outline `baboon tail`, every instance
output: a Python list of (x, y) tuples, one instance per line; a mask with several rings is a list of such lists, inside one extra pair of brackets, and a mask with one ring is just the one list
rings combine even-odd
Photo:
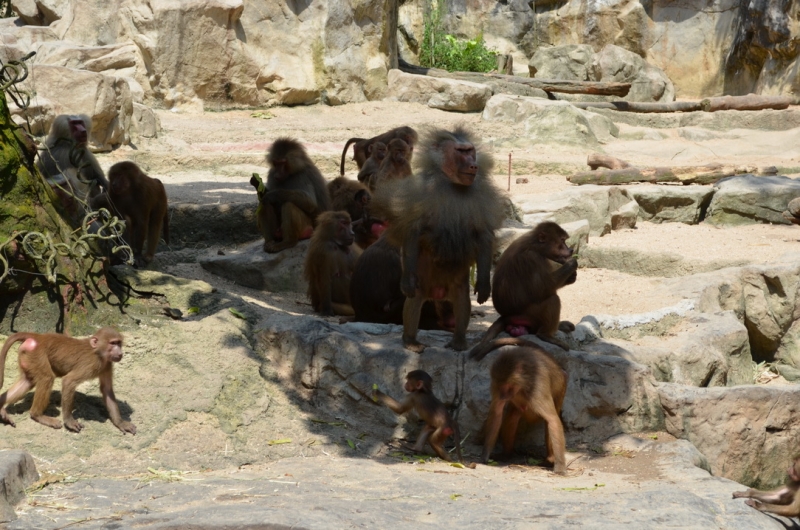
[(340, 168), (340, 176), (344, 176), (345, 172), (344, 168), (346, 155), (350, 145), (353, 143), (364, 140), (365, 139), (359, 138), (350, 138), (346, 143), (343, 150), (341, 157)]

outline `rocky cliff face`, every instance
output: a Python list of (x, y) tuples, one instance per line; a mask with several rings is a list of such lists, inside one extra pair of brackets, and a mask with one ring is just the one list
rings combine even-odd
[[(16, 58), (18, 52), (8, 53), (8, 42), (18, 42), (36, 50), (46, 40), (48, 45), (36, 59), (36, 63), (84, 69), (128, 80), (135, 102), (173, 107), (221, 107), (234, 105), (305, 104), (320, 101), (335, 105), (385, 97), (388, 71), (395, 63), (397, 48), (407, 61), (416, 62), (421, 42), (424, 14), (432, 0), (150, 0), (11, 0), (19, 19), (13, 24), (0, 24), (3, 41), (0, 58)], [(800, 6), (791, 0), (502, 0), (444, 0), (448, 31), (469, 38), (481, 33), (492, 47), (515, 56), (515, 69), (524, 74), (529, 60), (542, 48), (568, 44), (590, 45), (597, 53), (610, 43), (630, 51), (663, 70), (672, 81), (678, 98), (744, 93), (787, 94), (800, 89)]]
[(379, 98), (385, 89), (388, 70), (396, 60), (396, 19), (393, 0), (362, 0), (351, 2), (327, 2), (307, 0), (110, 0), (13, 0), (15, 12), (21, 16), (18, 24), (49, 25), (59, 40), (39, 62), (57, 61), (60, 66), (73, 55), (85, 54), (85, 48), (126, 46), (126, 61), (111, 65), (106, 73), (129, 78), (134, 86), (140, 86), (146, 102), (162, 104), (166, 107), (283, 104), (306, 104), (320, 101), (335, 104)]
[[(755, 92), (767, 94), (789, 94), (800, 88), (800, 21), (800, 6), (791, 0), (612, 0), (503, 0), (445, 0), (448, 30), (458, 35), (472, 37), (482, 31), (487, 41), (501, 51), (515, 55), (515, 65), (521, 71), (536, 51), (543, 47), (570, 44), (589, 44), (598, 52), (609, 43), (636, 53), (665, 71), (674, 84), (678, 97), (694, 97)], [(400, 5), (400, 49), (408, 48), (406, 34), (418, 40), (422, 32), (422, 14), (431, 0), (407, 0)]]

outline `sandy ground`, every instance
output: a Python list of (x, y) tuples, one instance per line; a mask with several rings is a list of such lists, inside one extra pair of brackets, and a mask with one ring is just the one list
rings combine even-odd
[[(694, 165), (718, 162), (785, 168), (782, 173), (796, 176), (800, 169), (800, 130), (780, 132), (744, 130), (729, 131), (704, 141), (688, 140), (673, 130), (663, 130), (664, 140), (630, 140), (637, 128), (621, 126), (622, 138), (597, 149), (573, 145), (524, 145), (521, 126), (482, 122), (479, 115), (449, 113), (414, 104), (371, 102), (337, 107), (319, 106), (186, 114), (158, 111), (164, 129), (159, 137), (97, 157), (106, 169), (116, 161), (133, 160), (165, 183), (171, 203), (214, 204), (255, 201), (255, 194), (248, 182), (252, 172), (267, 173), (263, 155), (273, 139), (287, 135), (301, 140), (327, 179), (337, 176), (342, 145), (350, 137), (370, 137), (395, 126), (410, 125), (419, 128), (465, 124), (482, 139), (482, 149), (496, 157), (494, 180), (503, 190), (509, 186), (508, 161), (511, 152), (510, 195), (547, 194), (572, 187), (565, 176), (585, 169), (586, 155), (598, 149), (640, 166)], [(766, 264), (798, 251), (800, 227), (757, 225), (727, 228), (639, 223), (636, 229), (618, 231), (601, 238), (590, 238), (590, 245), (600, 247), (628, 247), (650, 252), (672, 252), (693, 260), (739, 259)], [(618, 315), (650, 311), (679, 302), (678, 296), (658, 277), (645, 278), (604, 269), (580, 269), (577, 283), (562, 290), (563, 318), (576, 322), (589, 313)], [(188, 249), (174, 248), (158, 255), (153, 267), (177, 276), (205, 281), (260, 320), (278, 310), (300, 315), (313, 313), (302, 293), (266, 293), (246, 288), (208, 273), (195, 262), (199, 255), (234, 249), (233, 245), (211, 240)], [(184, 461), (176, 457), (175, 469), (223, 469), (229, 461), (229, 438), (203, 416), (191, 414), (164, 434), (157, 445), (164, 451), (186, 454)], [(603, 481), (633, 484), (660, 478), (651, 459), (633, 452), (573, 447), (571, 473), (600, 473)], [(265, 384), (274, 397), (268, 413), (271, 422), (269, 438), (313, 439), (312, 410), (301, 400), (281, 394), (280, 385), (268, 380)], [(143, 464), (158, 447), (139, 443), (134, 450), (125, 442), (107, 456), (95, 455), (88, 462), (108, 475), (125, 474), (137, 468), (147, 477)], [(262, 462), (289, 457), (335, 458), (348, 455), (343, 435), (325, 434), (328, 441), (310, 448), (283, 446), (264, 448)], [(153, 341), (174, 339), (168, 327), (194, 325), (190, 322), (161, 322), (162, 332), (144, 326), (127, 332), (135, 354), (152, 353)], [(35, 455), (40, 468), (69, 475), (82, 465), (83, 454), (59, 456), (57, 446)], [(30, 400), (14, 409), (21, 425), (0, 447), (23, 447), (43, 429), (26, 418)], [(490, 303), (479, 306), (474, 302), (470, 332), (476, 334), (496, 317)], [(663, 441), (671, 438), (664, 432), (636, 435)], [(354, 179), (357, 168), (348, 155), (347, 175)], [(195, 335), (216, 324), (209, 318), (206, 324), (192, 328)], [(560, 480), (543, 471), (547, 485)], [(31, 513), (39, 509), (32, 502), (22, 509)], [(107, 430), (112, 428), (106, 421), (92, 428)], [(146, 398), (128, 397), (141, 407)], [(527, 184), (516, 184), (519, 177), (528, 178)], [(82, 392), (96, 394), (96, 389), (90, 387)], [(391, 443), (382, 452), (391, 453)], [(328, 432), (339, 428), (323, 426)], [(502, 481), (501, 469), (495, 478)]]

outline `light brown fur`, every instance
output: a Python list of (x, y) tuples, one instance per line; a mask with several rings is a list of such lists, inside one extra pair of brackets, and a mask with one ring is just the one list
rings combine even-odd
[(519, 421), (524, 418), (531, 423), (541, 418), (547, 423), (546, 442), (549, 462), (554, 465), (554, 473), (566, 474), (565, 440), (563, 426), (560, 416), (567, 385), (566, 373), (559, 366), (545, 351), (535, 344), (525, 340), (508, 338), (494, 341), (489, 351), (504, 345), (511, 345), (517, 347), (501, 352), (491, 366), (491, 402), (485, 426), (484, 449), (482, 455), (483, 462), (487, 463), (499, 435), (502, 439), (504, 457), (511, 457)]
[(749, 506), (763, 512), (772, 513), (786, 517), (800, 517), (800, 456), (796, 456), (787, 470), (787, 477), (785, 485), (772, 491), (763, 491), (750, 488), (745, 491), (733, 492), (733, 498), (747, 498), (745, 503)]
[(7, 406), (16, 402), (35, 386), (34, 400), (30, 410), (31, 419), (52, 428), (60, 429), (63, 423), (44, 414), (49, 402), (55, 377), (62, 377), (61, 404), (64, 427), (78, 433), (84, 426), (73, 417), (72, 412), (76, 387), (84, 381), (99, 378), (101, 392), (112, 423), (124, 433), (136, 434), (136, 427), (130, 422), (122, 420), (113, 390), (113, 364), (122, 360), (122, 336), (113, 328), (107, 327), (99, 330), (88, 339), (78, 339), (59, 334), (15, 333), (8, 338), (0, 351), (0, 389), (3, 384), (5, 363), (8, 350), (16, 342), (23, 342), (18, 351), (19, 375), (17, 380), (7, 391), (0, 395), (0, 422), (16, 426), (8, 415)]

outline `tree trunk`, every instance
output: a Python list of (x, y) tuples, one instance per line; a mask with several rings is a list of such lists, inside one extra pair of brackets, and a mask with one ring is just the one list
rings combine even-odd
[(725, 110), (762, 110), (769, 109), (780, 110), (788, 108), (788, 106), (798, 103), (797, 98), (792, 96), (765, 96), (752, 94), (741, 96), (728, 96), (714, 97), (705, 99), (701, 102), (704, 106), (703, 110), (710, 112)]
[(640, 113), (663, 113), (684, 112), (699, 111), (704, 110), (701, 101), (659, 102), (637, 102), (615, 101), (613, 102), (572, 102), (574, 106), (581, 109), (597, 108)]
[(606, 185), (613, 185), (635, 183), (680, 183), (685, 185), (694, 184), (713, 184), (724, 178), (736, 175), (747, 174), (768, 175), (773, 174), (770, 168), (760, 168), (741, 166), (728, 166), (720, 164), (711, 164), (703, 166), (686, 166), (676, 167), (642, 168), (629, 167), (621, 169), (586, 171), (567, 177), (568, 182), (579, 185), (589, 184)]
[(725, 96), (708, 98), (698, 101), (652, 102), (628, 102), (624, 101), (602, 102), (573, 102), (572, 104), (578, 108), (584, 109), (595, 108), (641, 113), (663, 113), (699, 111), (712, 112), (723, 110), (759, 110), (770, 109), (779, 110), (786, 109), (790, 105), (798, 103), (797, 98), (790, 96), (765, 96), (750, 94), (745, 96)]
[(604, 82), (561, 80), (551, 80), (531, 78), (500, 74), (485, 74), (485, 75), (507, 81), (523, 84), (549, 92), (554, 92), (578, 94), (605, 95), (623, 97), (627, 95), (631, 87), (631, 83), (609, 82)]
[(436, 68), (426, 68), (400, 60), (399, 69), (406, 73), (484, 83), (488, 80), (494, 79), (540, 89), (547, 92), (578, 93), (598, 95), (609, 95), (623, 97), (627, 95), (631, 87), (631, 83), (577, 81), (563, 80), (546, 80), (501, 74), (486, 74), (475, 72), (450, 72)]
[(4, 90), (0, 90), (0, 331), (66, 332), (78, 334), (93, 332), (96, 328), (90, 316), (105, 308), (104, 320), (110, 324), (108, 315), (122, 316), (121, 303), (109, 290), (105, 272), (107, 260), (98, 256), (94, 235), (83, 239), (80, 230), (74, 231), (61, 217), (54, 206), (55, 194), (32, 164), (35, 148), (30, 140), (11, 119)]

